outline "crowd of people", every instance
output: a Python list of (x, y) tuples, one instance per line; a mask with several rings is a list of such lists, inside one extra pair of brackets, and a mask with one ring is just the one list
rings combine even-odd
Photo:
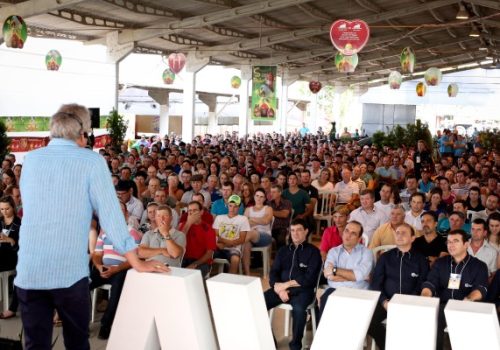
[[(444, 322), (443, 308), (449, 298), (493, 302), (500, 307), (500, 249), (499, 174), (500, 156), (497, 149), (476, 155), (462, 145), (461, 136), (447, 130), (438, 138), (439, 152), (437, 158), (423, 140), (399, 149), (361, 145), (356, 141), (331, 141), (321, 133), (262, 134), (241, 138), (234, 134), (198, 136), (189, 143), (167, 137), (142, 139), (130, 148), (124, 143), (119, 150), (109, 146), (98, 151), (108, 166), (130, 235), (137, 244), (139, 258), (176, 266), (200, 270), (204, 277), (209, 277), (214, 258), (227, 259), (229, 273), (251, 274), (252, 247), (271, 247), (274, 258), (269, 277), (270, 289), (265, 292), (266, 306), (270, 309), (281, 303), (293, 304), (293, 332), (290, 349), (300, 349), (309, 305), (314, 299), (319, 279), (328, 286), (319, 303), (321, 316), (329, 295), (338, 287), (379, 290), (381, 295), (368, 332), (382, 350), (385, 345), (385, 321), (388, 302), (395, 293), (439, 297), (441, 302), (437, 347), (442, 349)], [(100, 338), (106, 339), (109, 335), (126, 274), (131, 265), (113, 246), (113, 242), (101, 226), (102, 217), (94, 214), (89, 236), (90, 290), (106, 283), (112, 285), (107, 308), (101, 321)], [(0, 267), (3, 271), (15, 269), (23, 207), (19, 188), (22, 166), (11, 153), (3, 160), (1, 170), (3, 196), (0, 200), (2, 232), (0, 239)], [(334, 198), (327, 210), (331, 215), (332, 226), (314, 217), (325, 210), (320, 204), (326, 195)], [(15, 296), (9, 309), (0, 314), (0, 318), (12, 318), (18, 309)], [(370, 250), (381, 246), (391, 247), (375, 255)]]

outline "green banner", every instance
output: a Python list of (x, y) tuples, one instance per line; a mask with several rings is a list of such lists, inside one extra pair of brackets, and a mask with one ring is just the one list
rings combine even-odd
[[(45, 131), (49, 131), (51, 116), (34, 116), (30, 117), (22, 116), (1, 116), (0, 120), (3, 121), (6, 126), (8, 132), (30, 132)], [(107, 116), (100, 116), (100, 128), (105, 129), (106, 127)]]
[(276, 86), (276, 80), (277, 66), (254, 66), (252, 70), (252, 91), (251, 114), (251, 119), (259, 121), (272, 121), (276, 120), (277, 109)]

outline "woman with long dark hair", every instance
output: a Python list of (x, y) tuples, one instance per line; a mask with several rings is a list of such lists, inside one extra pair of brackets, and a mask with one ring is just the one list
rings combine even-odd
[[(16, 269), (19, 234), (21, 220), (17, 216), (15, 202), (11, 196), (5, 196), (0, 199), (0, 215), (1, 213), (0, 224), (1, 229), (0, 238), (0, 272), (12, 270)], [(5, 319), (13, 317), (16, 315), (18, 304), (16, 292), (14, 289), (13, 298), (8, 310), (4, 310), (0, 315), (0, 319)]]

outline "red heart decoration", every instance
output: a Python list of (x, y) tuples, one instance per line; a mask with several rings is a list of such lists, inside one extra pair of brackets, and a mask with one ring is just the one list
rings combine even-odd
[(313, 81), (309, 82), (309, 88), (312, 93), (315, 94), (319, 92), (321, 90), (322, 86), (321, 82), (317, 81)]
[(185, 64), (186, 60), (186, 58), (184, 54), (180, 53), (173, 53), (169, 55), (168, 59), (168, 63), (170, 70), (176, 74), (178, 74), (183, 68)]
[(331, 25), (330, 32), (330, 38), (334, 47), (346, 56), (350, 56), (361, 51), (368, 41), (370, 34), (370, 30), (367, 23), (358, 19), (351, 21), (341, 19), (336, 21)]

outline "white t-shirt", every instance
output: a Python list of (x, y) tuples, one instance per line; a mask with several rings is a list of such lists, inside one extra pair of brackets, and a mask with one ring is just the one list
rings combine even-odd
[[(213, 226), (218, 236), (229, 240), (237, 240), (240, 236), (240, 232), (245, 231), (250, 231), (250, 227), (249, 222), (246, 216), (242, 215), (237, 215), (230, 219), (228, 215), (218, 215), (215, 219)], [(241, 249), (240, 245), (237, 249)]]
[(390, 218), (390, 216), (391, 212), (394, 207), (394, 204), (389, 202), (388, 204), (383, 204), (380, 200), (376, 202), (375, 201), (374, 205), (376, 208), (382, 211), (386, 214), (386, 216)]
[(318, 180), (313, 180), (315, 181), (312, 181), (311, 185), (317, 189), (319, 193), (320, 192), (332, 191), (334, 190), (334, 186), (332, 182), (329, 181), (323, 186), (320, 185)]

